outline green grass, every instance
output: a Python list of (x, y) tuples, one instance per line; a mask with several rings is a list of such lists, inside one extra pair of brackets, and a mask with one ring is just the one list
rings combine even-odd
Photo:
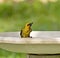
[(33, 24), (32, 28), (33, 30), (46, 31), (57, 31), (55, 30), (60, 31), (60, 1), (53, 3), (54, 2), (50, 2), (47, 4), (42, 4), (41, 2), (35, 1), (34, 3), (30, 4), (25, 2), (21, 2), (17, 4), (18, 3), (14, 4), (0, 4), (0, 32), (16, 31), (20, 31), (21, 27), (22, 29), (24, 25), (28, 22), (32, 22), (32, 20), (34, 24)]
[(5, 50), (0, 48), (0, 58), (26, 58), (26, 54), (22, 53), (13, 52), (7, 51)]

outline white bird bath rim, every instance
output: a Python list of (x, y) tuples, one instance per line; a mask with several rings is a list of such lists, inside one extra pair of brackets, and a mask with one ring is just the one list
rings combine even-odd
[(22, 38), (19, 36), (20, 32), (8, 32), (0, 33), (0, 48), (10, 51), (15, 52), (27, 53), (38, 54), (53, 54), (60, 53), (60, 31), (32, 31), (30, 35), (33, 37), (31, 38)]

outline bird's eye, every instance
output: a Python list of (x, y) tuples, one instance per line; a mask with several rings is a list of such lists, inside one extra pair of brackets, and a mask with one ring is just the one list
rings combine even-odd
[(31, 24), (26, 25), (29, 26)]

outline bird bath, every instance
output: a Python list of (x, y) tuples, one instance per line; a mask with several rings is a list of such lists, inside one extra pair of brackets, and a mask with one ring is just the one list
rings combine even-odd
[(32, 31), (31, 34), (32, 38), (22, 38), (19, 36), (19, 32), (6, 32), (0, 33), (0, 48), (10, 51), (14, 52), (18, 52), (30, 54), (56, 54), (60, 53), (60, 31)]

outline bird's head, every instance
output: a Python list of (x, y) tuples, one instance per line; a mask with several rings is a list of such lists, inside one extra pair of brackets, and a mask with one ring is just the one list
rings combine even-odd
[(27, 27), (31, 27), (33, 23), (32, 21), (31, 23), (27, 23), (26, 26)]
[(26, 26), (32, 26), (33, 22), (31, 23), (27, 23)]

